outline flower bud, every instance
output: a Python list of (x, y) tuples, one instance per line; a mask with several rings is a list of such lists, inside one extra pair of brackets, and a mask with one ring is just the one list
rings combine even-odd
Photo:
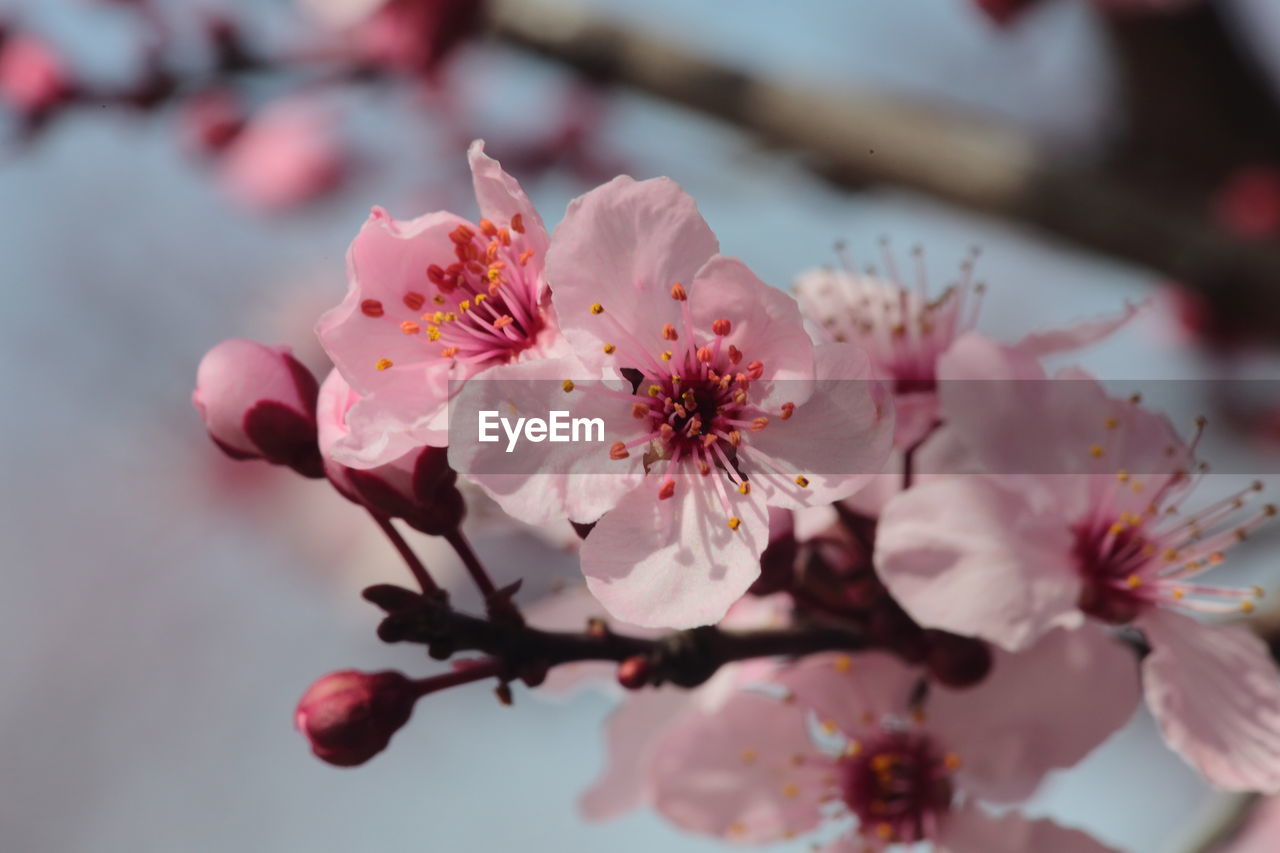
[(333, 765), (347, 767), (363, 764), (385, 748), (393, 735), (408, 721), (419, 694), (411, 680), (397, 671), (366, 673), (355, 670), (343, 670), (326, 675), (311, 685), (301, 698), (295, 712), (295, 725), (307, 738), (316, 756)]
[(446, 448), (428, 446), (415, 449), (386, 464), (367, 470), (350, 468), (331, 459), (331, 449), (347, 432), (346, 413), (360, 398), (335, 369), (329, 375), (320, 388), (317, 412), (319, 442), (326, 474), (341, 494), (376, 513), (403, 519), (417, 530), (432, 535), (441, 535), (457, 528), (465, 512), (465, 505), (456, 485), (457, 474), (448, 466)]
[(648, 659), (640, 654), (628, 658), (620, 662), (617, 669), (617, 681), (625, 688), (631, 690), (640, 689), (649, 683), (652, 672), (652, 668)]
[(219, 344), (207, 352), (199, 366), (192, 402), (204, 421), (213, 441), (233, 459), (262, 458), (272, 463), (289, 466), (305, 476), (318, 478), (324, 475), (319, 453), (315, 415), (317, 384), (310, 371), (293, 357), (287, 347), (268, 347), (248, 339), (230, 339)]

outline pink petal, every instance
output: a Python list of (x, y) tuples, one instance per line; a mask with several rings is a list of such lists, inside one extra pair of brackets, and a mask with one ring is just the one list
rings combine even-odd
[(611, 322), (589, 311), (597, 301), (616, 320), (648, 342), (667, 322), (680, 326), (680, 305), (668, 295), (674, 282), (689, 287), (699, 269), (718, 251), (718, 242), (691, 199), (674, 181), (664, 178), (638, 182), (628, 177), (619, 177), (573, 201), (555, 232), (547, 259), (546, 276), (552, 287), (552, 297), (562, 328), (590, 366), (601, 367), (607, 362), (600, 348), (607, 343), (620, 345)]
[(1280, 676), (1264, 641), (1242, 625), (1209, 626), (1174, 611), (1152, 610), (1137, 623), (1147, 636), (1153, 649), (1142, 665), (1146, 698), (1169, 746), (1220, 788), (1275, 793), (1280, 790)]
[(730, 529), (721, 503), (709, 479), (695, 474), (676, 474), (674, 496), (665, 500), (658, 500), (658, 477), (648, 477), (602, 517), (581, 547), (581, 564), (592, 592), (615, 618), (647, 627), (689, 628), (719, 621), (759, 575), (759, 557), (767, 543), (768, 525), (765, 506), (754, 494), (743, 496), (729, 489), (730, 511), (742, 521), (737, 530)]
[(448, 444), (448, 399), (450, 364), (443, 359), (424, 366), (389, 369), (377, 391), (359, 400), (348, 411), (346, 417), (348, 433), (335, 440), (329, 452), (330, 458), (349, 467), (367, 469), (388, 463), (416, 448), (426, 445), (441, 447)]
[(1038, 513), (1019, 496), (978, 475), (920, 484), (894, 498), (886, 507), (878, 528), (875, 563), (886, 586), (907, 612), (922, 625), (985, 639), (1013, 651), (1026, 647), (1057, 625), (1079, 625), (1083, 618), (1076, 607), (1081, 584), (1072, 559), (1073, 538), (1065, 520), (1051, 513)]
[(814, 377), (814, 348), (794, 299), (784, 292), (765, 284), (740, 259), (716, 254), (699, 270), (689, 290), (689, 304), (695, 329), (706, 336), (715, 321), (725, 319), (731, 320), (731, 330), (724, 338), (723, 346), (734, 345), (743, 352), (743, 363), (759, 360), (763, 365), (765, 384), (783, 390), (798, 403), (803, 402), (802, 390), (808, 392), (807, 381)]
[(759, 693), (738, 692), (714, 714), (690, 713), (669, 727), (654, 746), (649, 767), (651, 794), (655, 809), (681, 828), (747, 843), (774, 841), (816, 828), (822, 820), (820, 801), (824, 790), (823, 778), (832, 765), (813, 750), (804, 709)]
[[(566, 518), (585, 523), (596, 521), (639, 483), (643, 475), (642, 449), (619, 461), (609, 457), (613, 443), (635, 439), (636, 424), (629, 401), (602, 392), (599, 381), (585, 382), (570, 393), (563, 390), (564, 379), (581, 378), (586, 370), (576, 359), (545, 359), (495, 366), (469, 379), (451, 402), (449, 456), (452, 467), (485, 490), (510, 515), (529, 524), (539, 525)], [(480, 411), (497, 411), (515, 427), (514, 419), (525, 416), (547, 419), (552, 411), (568, 411), (566, 418), (599, 418), (603, 423), (603, 441), (535, 442), (520, 440), (509, 453), (505, 427), (497, 427), (497, 442), (479, 442)]]
[[(763, 430), (747, 434), (748, 451), (743, 454), (748, 476), (770, 505), (794, 508), (829, 504), (853, 494), (882, 470), (892, 448), (894, 431), (892, 403), (871, 378), (869, 361), (862, 349), (846, 344), (825, 344), (814, 348), (817, 381), (801, 383), (808, 400), (797, 407), (790, 419), (773, 418)], [(752, 453), (761, 452), (782, 466), (785, 474), (752, 462)], [(794, 475), (803, 475), (809, 483), (804, 488), (795, 483)], [(779, 383), (780, 388), (796, 387), (797, 383)]]
[(1139, 704), (1138, 669), (1133, 653), (1104, 627), (1091, 622), (1076, 630), (1056, 629), (1024, 652), (1016, 654), (996, 650), (992, 672), (976, 689), (954, 690), (935, 685), (929, 697), (928, 726), (961, 761), (956, 783), (964, 792), (987, 800), (1014, 801), (1029, 797), (1049, 770), (1073, 766), (1127, 722)]
[(1062, 328), (1030, 333), (1014, 344), (1013, 348), (1032, 356), (1043, 357), (1082, 348), (1103, 340), (1124, 326), (1150, 306), (1149, 301), (1136, 304), (1126, 304), (1123, 310), (1117, 315), (1093, 318)]
[(609, 716), (605, 724), (606, 764), (599, 776), (583, 793), (579, 801), (579, 808), (586, 819), (594, 821), (610, 820), (644, 804), (647, 780), (645, 772), (649, 756), (668, 728), (678, 723), (683, 716), (693, 714), (690, 691), (671, 686), (629, 693), (626, 698)]
[(542, 219), (516, 179), (504, 171), (498, 161), (485, 154), (483, 140), (475, 140), (468, 149), (468, 157), (473, 176), (474, 189), (481, 215), (491, 221), (499, 228), (508, 227), (517, 215), (521, 218), (524, 230), (523, 245), (535, 252), (534, 257), (539, 264), (545, 260), (549, 239)]
[(1033, 820), (1013, 812), (997, 817), (986, 813), (970, 804), (953, 812), (942, 818), (937, 848), (940, 853), (1116, 853), (1113, 849), (1102, 844), (1081, 831), (1061, 826), (1048, 819)]
[[(323, 315), (316, 328), (323, 347), (354, 389), (364, 397), (375, 393), (379, 388), (399, 382), (399, 373), (409, 368), (442, 361), (438, 347), (429, 346), (424, 336), (406, 334), (399, 325), (405, 321), (420, 322), (424, 307), (411, 308), (404, 300), (410, 293), (426, 297), (435, 292), (425, 273), (430, 264), (446, 265), (456, 260), (448, 233), (466, 222), (453, 214), (442, 212), (428, 214), (410, 222), (393, 221), (386, 212), (376, 207), (349, 248), (347, 258), (349, 289), (343, 302)], [(383, 358), (393, 363), (393, 368), (377, 368)], [(416, 306), (419, 302), (410, 295), (410, 302)]]
[(921, 670), (904, 665), (897, 657), (880, 651), (855, 654), (832, 653), (809, 656), (779, 671), (773, 680), (789, 690), (795, 699), (794, 704), (815, 713), (820, 721), (831, 723), (840, 734), (855, 737), (867, 730), (879, 731), (881, 719), (887, 716), (903, 716), (909, 709), (910, 699), (921, 678)]

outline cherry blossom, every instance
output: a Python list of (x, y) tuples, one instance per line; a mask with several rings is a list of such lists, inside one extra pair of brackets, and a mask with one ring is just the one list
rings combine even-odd
[(1146, 698), (1170, 746), (1222, 788), (1280, 790), (1280, 679), (1264, 643), (1245, 627), (1203, 624), (1187, 614), (1227, 615), (1251, 611), (1260, 589), (1207, 585), (1199, 577), (1222, 562), (1226, 552), (1277, 511), (1270, 504), (1250, 512), (1247, 505), (1262, 487), (1256, 483), (1189, 514), (1182, 510), (1196, 483), (1195, 441), (1184, 443), (1166, 418), (1143, 409), (1136, 400), (1110, 398), (1099, 383), (1077, 370), (1050, 381), (1033, 358), (972, 336), (958, 342), (955, 362), (942, 364), (942, 413), (992, 473), (938, 479), (904, 492), (885, 507), (876, 546), (876, 564), (887, 587), (919, 623), (985, 639), (1011, 650), (1024, 648), (1057, 626), (1079, 627), (1088, 620), (1138, 628), (1154, 649), (1142, 663)]
[(361, 398), (346, 416), (350, 432), (332, 446), (334, 459), (357, 469), (378, 466), (422, 445), (447, 446), (449, 381), (465, 380), (497, 365), (546, 356), (558, 340), (543, 271), (549, 241), (541, 219), (518, 184), (475, 142), (468, 153), (481, 217), (475, 224), (449, 212), (433, 212), (407, 222), (397, 221), (381, 208), (375, 208), (348, 252), (349, 291), (344, 301), (321, 318), (316, 331), (339, 371)]
[(450, 446), (453, 466), (482, 484), (509, 514), (532, 524), (567, 515), (576, 522), (597, 522), (581, 549), (582, 566), (592, 592), (617, 619), (644, 626), (685, 627), (716, 622), (756, 579), (768, 535), (767, 508), (826, 504), (852, 493), (883, 465), (892, 437), (892, 412), (872, 379), (866, 354), (849, 344), (812, 345), (793, 299), (759, 280), (741, 261), (718, 254), (717, 240), (689, 197), (668, 178), (639, 182), (622, 176), (574, 201), (553, 237), (547, 263), (552, 301), (574, 360), (498, 368), (488, 375), (494, 398), (462, 408), (494, 408), (495, 401), (523, 411), (533, 404), (510, 399), (512, 385), (560, 377), (570, 405), (604, 414), (607, 446), (559, 445), (531, 473), (486, 475), (484, 458), (503, 455), (495, 445)]
[(818, 655), (778, 668), (751, 689), (740, 689), (713, 709), (686, 715), (665, 731), (653, 750), (651, 797), (658, 811), (683, 828), (742, 843), (768, 843), (828, 828), (848, 828), (829, 851), (882, 850), (891, 845), (928, 841), (946, 853), (998, 853), (1002, 851), (1103, 851), (1107, 848), (1077, 831), (1010, 813), (995, 819), (978, 804), (1016, 802), (1032, 793), (1049, 770), (1074, 765), (1130, 717), (1139, 699), (1129, 661), (1100, 628), (1084, 632), (1055, 631), (1022, 655), (999, 654), (992, 676), (977, 690), (954, 691), (934, 684), (919, 703), (921, 673), (883, 653)]

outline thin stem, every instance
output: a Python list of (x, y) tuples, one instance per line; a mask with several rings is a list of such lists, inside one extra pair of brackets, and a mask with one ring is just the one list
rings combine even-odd
[(370, 510), (370, 514), (399, 553), (420, 587), (423, 593), (429, 595), (439, 593), (440, 588), (433, 579), (424, 565), (403, 537), (392, 523), (389, 517), (376, 513)]
[(497, 592), (496, 586), (489, 575), (486, 569), (474, 552), (459, 528), (453, 530), (443, 536), (455, 550), (475, 583), (487, 601), (493, 598)]
[(504, 669), (504, 664), (496, 658), (488, 658), (474, 662), (470, 662), (447, 673), (415, 680), (414, 682), (419, 697), (438, 691), (500, 675)]

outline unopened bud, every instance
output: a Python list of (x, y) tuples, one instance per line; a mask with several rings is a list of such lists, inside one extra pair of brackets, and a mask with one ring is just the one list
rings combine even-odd
[(651, 665), (647, 657), (638, 655), (623, 660), (619, 665), (617, 671), (617, 681), (626, 689), (635, 690), (646, 686), (649, 682), (652, 670)]
[(390, 671), (367, 673), (354, 670), (343, 670), (326, 675), (311, 686), (300, 700), (295, 713), (295, 725), (307, 738), (316, 756), (333, 765), (347, 767), (363, 764), (385, 748), (393, 734), (409, 720), (418, 695), (413, 682), (401, 673)]
[(213, 441), (233, 459), (260, 459), (292, 468), (305, 476), (317, 478), (324, 475), (317, 442), (316, 407), (317, 384), (311, 373), (293, 357), (287, 347), (269, 347), (247, 339), (230, 339), (219, 344), (207, 352), (199, 366), (192, 402), (204, 421)]
[(0, 46), (0, 100), (22, 115), (29, 117), (40, 117), (59, 105), (73, 93), (73, 86), (65, 65), (53, 48), (37, 38), (23, 34), (9, 35)]

